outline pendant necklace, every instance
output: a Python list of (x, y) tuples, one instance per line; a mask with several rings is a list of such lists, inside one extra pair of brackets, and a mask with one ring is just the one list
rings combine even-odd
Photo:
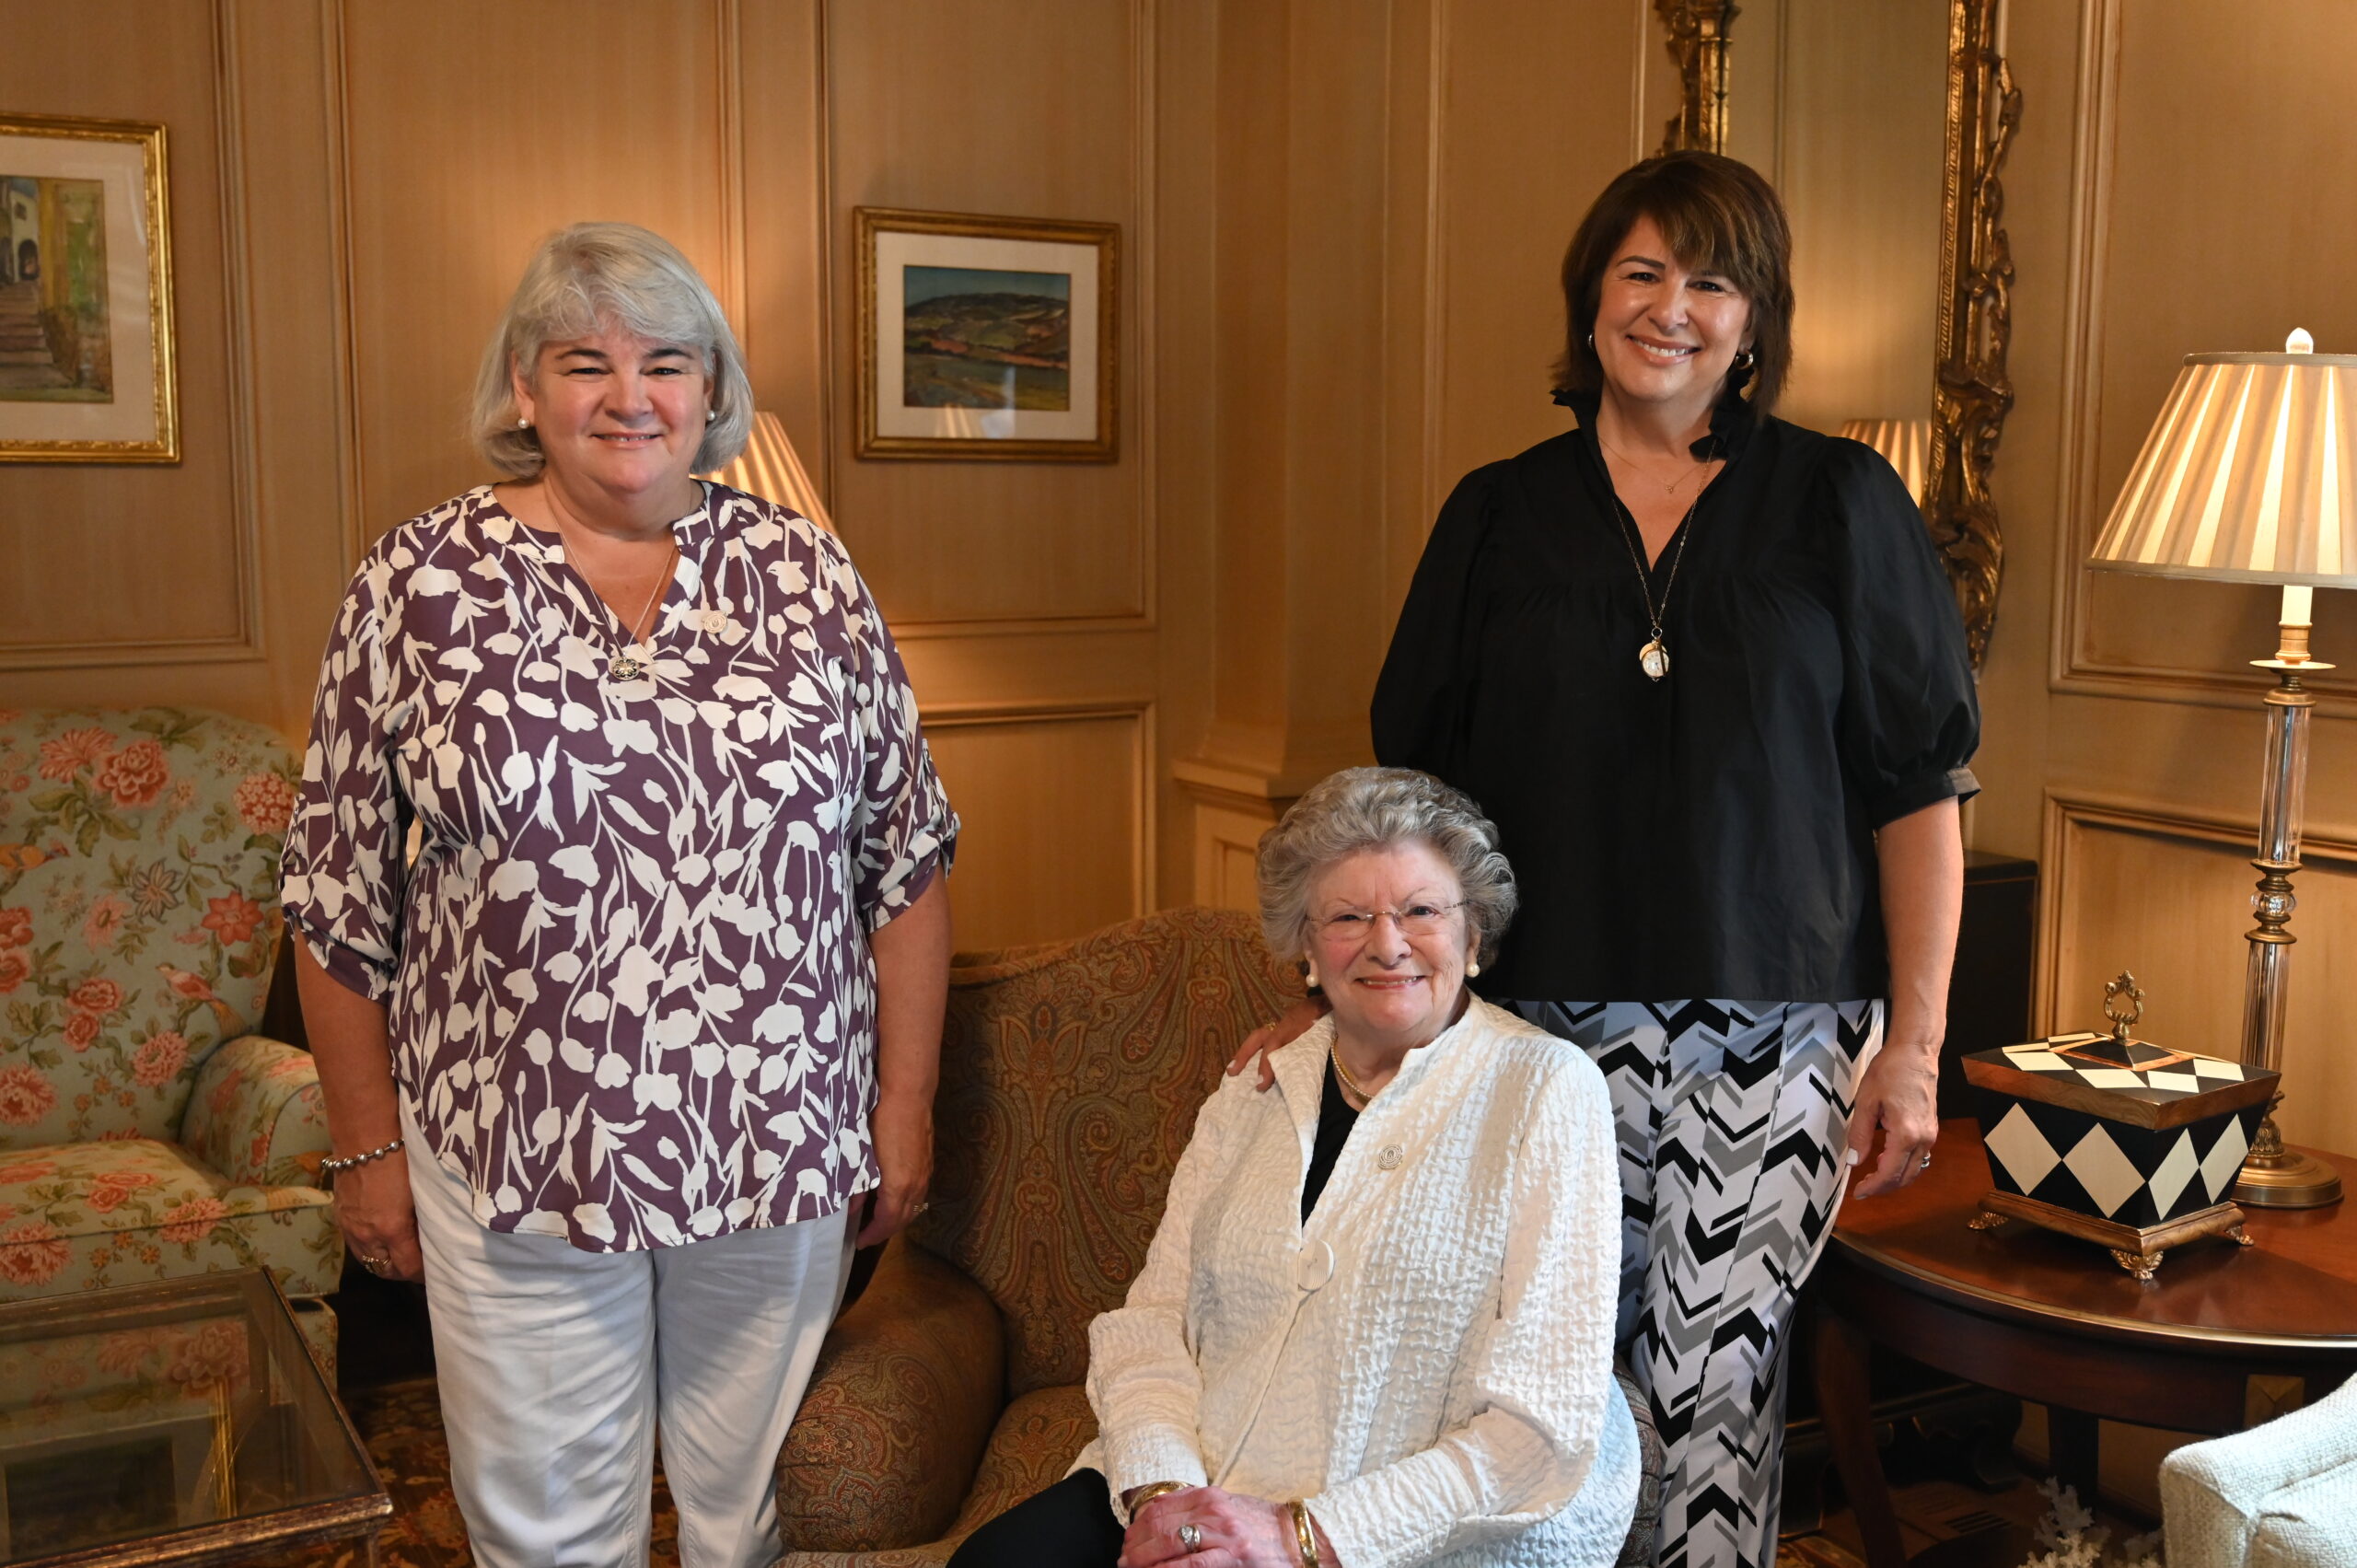
[[(622, 627), (626, 645), (610, 658), (604, 679), (613, 683), (630, 682), (644, 677), (651, 668), (653, 654), (644, 633), (648, 618), (676, 571), (680, 553), (674, 536), (665, 568), (658, 575), (644, 605), (632, 622)], [(557, 519), (558, 530), (565, 545), (567, 560), (571, 562), (610, 616), (619, 623), (619, 618), (589, 575), (585, 563), (577, 558), (561, 517)]]
[(1692, 522), (1703, 492), (1699, 490), (1678, 527), (1677, 550), (1659, 605), (1655, 605), (1650, 588), (1649, 574), (1642, 552), (1643, 534), (1633, 517), (1614, 491), (1613, 499), (1617, 520), (1625, 522), (1624, 542), (1629, 548), (1647, 612), (1649, 637), (1637, 653), (1640, 669), (1656, 684), (1669, 672), (1670, 664), (1663, 621), (1686, 546), (1690, 538)]

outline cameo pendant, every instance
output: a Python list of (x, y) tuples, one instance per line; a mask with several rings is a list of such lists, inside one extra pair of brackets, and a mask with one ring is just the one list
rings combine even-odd
[(1669, 657), (1665, 645), (1658, 634), (1642, 645), (1639, 655), (1640, 666), (1644, 674), (1657, 683), (1666, 677), (1669, 668)]

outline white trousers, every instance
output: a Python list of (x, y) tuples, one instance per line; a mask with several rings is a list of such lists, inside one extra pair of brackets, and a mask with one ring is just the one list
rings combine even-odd
[(412, 1174), (454, 1491), (482, 1568), (636, 1568), (650, 1558), (652, 1474), (658, 1424), (664, 1471), (679, 1513), (679, 1552), (685, 1568), (761, 1568), (781, 1553), (774, 1479), (776, 1460), (847, 1280), (852, 1237), (848, 1214), (727, 1235), (675, 1248), (603, 1254), (577, 1250), (562, 1237), (493, 1233), (474, 1218), (466, 1184), (433, 1159), (411, 1126)]

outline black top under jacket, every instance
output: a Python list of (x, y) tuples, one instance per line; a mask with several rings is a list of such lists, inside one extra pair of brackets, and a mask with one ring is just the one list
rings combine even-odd
[(1594, 434), (1596, 401), (1572, 400), (1582, 427), (1467, 475), (1437, 517), (1400, 616), (1371, 707), (1374, 748), (1382, 763), (1424, 770), (1468, 792), (1496, 823), (1521, 890), (1521, 912), (1478, 989), (1495, 999), (1836, 1002), (1886, 995), (1888, 976), (1872, 835), (1888, 820), (1980, 787), (1967, 765), (1979, 742), (1979, 710), (1959, 612), (1920, 514), (1892, 466), (1868, 447), (1753, 414), (1731, 396), (1696, 452), (1716, 444), (1729, 460), (1651, 569), (1672, 668), (1656, 684), (1638, 666), (1649, 628), (1624, 521)]
[(1306, 1224), (1360, 1114), (1344, 1097), (1330, 1054), (1324, 1076), (1320, 1109), (1314, 1138), (1312, 1157), (1306, 1168), (1300, 1219)]

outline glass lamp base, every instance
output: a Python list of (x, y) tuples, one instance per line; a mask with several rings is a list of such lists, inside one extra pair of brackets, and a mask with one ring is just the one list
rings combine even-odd
[(2303, 1209), (2325, 1206), (2340, 1201), (2344, 1191), (2340, 1176), (2329, 1165), (2310, 1156), (2287, 1148), (2275, 1155), (2257, 1156), (2246, 1162), (2229, 1195), (2234, 1202), (2247, 1206), (2282, 1209)]

